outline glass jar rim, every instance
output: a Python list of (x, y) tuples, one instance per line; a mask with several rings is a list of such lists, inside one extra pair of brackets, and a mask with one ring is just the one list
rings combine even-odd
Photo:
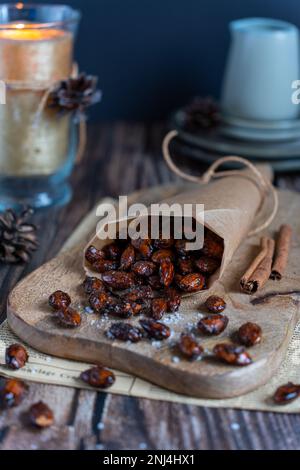
[[(81, 14), (80, 10), (75, 9), (69, 5), (64, 4), (32, 3), (28, 3), (19, 2), (15, 3), (4, 3), (0, 4), (0, 11), (4, 8), (8, 11), (14, 11), (31, 10), (29, 9), (37, 10), (46, 9), (46, 8), (54, 10), (55, 9), (65, 10), (69, 16), (61, 20), (49, 21), (45, 22), (41, 21), (35, 22), (30, 20), (30, 29), (46, 29), (56, 27), (62, 27), (71, 24), (78, 23), (81, 17)], [(26, 29), (26, 19), (23, 20), (21, 19), (10, 22), (1, 23), (1, 18), (0, 21), (0, 29), (16, 29), (16, 24), (21, 23), (24, 25), (24, 29)]]

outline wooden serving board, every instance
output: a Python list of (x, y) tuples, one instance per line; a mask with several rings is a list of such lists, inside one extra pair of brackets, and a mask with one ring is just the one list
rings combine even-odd
[[(282, 362), (299, 316), (298, 295), (296, 291), (300, 291), (300, 258), (299, 245), (300, 223), (299, 213), (300, 195), (292, 192), (279, 191), (280, 205), (279, 213), (269, 232), (273, 233), (281, 223), (291, 223), (294, 230), (294, 239), (288, 269), (285, 277), (281, 282), (269, 281), (265, 289), (256, 296), (250, 297), (239, 292), (239, 280), (258, 248), (260, 236), (249, 238), (238, 250), (222, 278), (209, 291), (205, 291), (183, 300), (179, 313), (166, 315), (164, 321), (168, 323), (173, 333), (168, 341), (156, 342), (145, 340), (137, 344), (129, 344), (107, 339), (104, 333), (115, 320), (106, 320), (97, 315), (84, 313), (81, 327), (77, 329), (66, 329), (58, 326), (54, 320), (47, 302), (49, 294), (58, 289), (66, 290), (71, 296), (73, 305), (87, 305), (81, 286), (84, 275), (82, 264), (82, 248), (94, 230), (96, 220), (90, 216), (88, 220), (73, 237), (77, 240), (80, 234), (82, 243), (58, 256), (32, 273), (19, 283), (10, 294), (8, 301), (8, 322), (13, 331), (25, 342), (36, 349), (51, 355), (93, 363), (101, 363), (119, 370), (131, 373), (175, 392), (197, 397), (222, 398), (237, 396), (250, 391), (267, 382)], [(255, 363), (246, 367), (233, 367), (217, 362), (212, 358), (207, 358), (200, 361), (190, 362), (181, 358), (175, 346), (176, 340), (181, 332), (197, 322), (201, 315), (206, 313), (201, 305), (212, 292), (225, 298), (227, 305), (226, 314), (230, 320), (226, 331), (218, 337), (199, 337), (204, 347), (210, 349), (218, 342), (232, 339), (238, 327), (247, 320), (260, 323), (263, 331), (263, 342), (250, 350)], [(182, 185), (153, 188), (131, 195), (129, 202), (142, 202), (146, 204), (159, 201), (175, 194), (183, 189)], [(250, 302), (257, 297), (261, 298), (273, 292), (284, 294), (267, 297), (255, 306)]]

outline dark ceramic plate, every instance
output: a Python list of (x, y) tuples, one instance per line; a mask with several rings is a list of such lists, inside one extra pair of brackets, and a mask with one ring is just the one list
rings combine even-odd
[[(176, 151), (180, 156), (184, 156), (200, 161), (205, 164), (211, 164), (223, 155), (215, 153), (211, 153), (199, 148), (200, 147), (194, 147), (183, 143), (179, 139), (176, 143)], [(257, 159), (249, 158), (255, 163), (266, 164), (271, 165), (274, 171), (279, 172), (289, 172), (293, 171), (300, 170), (300, 158), (287, 158), (282, 160), (276, 159), (275, 160), (269, 159)], [(228, 163), (228, 168), (234, 168), (236, 165)], [(247, 155), (244, 156), (247, 157)]]
[[(191, 157), (197, 158), (206, 162), (213, 162), (217, 157), (217, 155), (239, 155), (258, 162), (266, 162), (270, 164), (278, 171), (289, 171), (300, 168), (300, 138), (296, 140), (283, 142), (260, 142), (240, 140), (228, 137), (222, 134), (221, 126), (210, 131), (194, 133), (189, 131), (184, 128), (184, 114), (181, 109), (172, 116), (170, 124), (171, 128), (179, 131), (179, 135), (178, 139), (184, 144)], [(207, 156), (206, 151), (210, 152)]]

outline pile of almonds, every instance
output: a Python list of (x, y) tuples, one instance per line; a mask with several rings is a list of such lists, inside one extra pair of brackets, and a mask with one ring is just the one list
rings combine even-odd
[(90, 246), (86, 250), (85, 257), (90, 266), (91, 270), (100, 274), (102, 284), (92, 285), (98, 282), (94, 279), (86, 282), (86, 293), (90, 295), (89, 302), (92, 308), (99, 313), (106, 313), (125, 318), (142, 313), (147, 315), (159, 321), (166, 312), (173, 312), (179, 309), (181, 294), (198, 292), (206, 288), (208, 279), (220, 266), (224, 248), (222, 239), (206, 229), (203, 249), (186, 251), (187, 240), (159, 239), (116, 240), (100, 249)]
[[(222, 239), (206, 229), (203, 249), (196, 251), (187, 251), (186, 246), (187, 240), (163, 239), (157, 239), (117, 240), (105, 246), (100, 250), (90, 245), (85, 252), (85, 257), (92, 270), (100, 274), (101, 280), (97, 277), (88, 277), (84, 283), (84, 289), (88, 297), (89, 305), (95, 312), (125, 319), (138, 315), (145, 316), (140, 321), (140, 326), (144, 334), (154, 339), (164, 339), (170, 337), (170, 328), (160, 322), (166, 312), (174, 313), (179, 309), (182, 293), (192, 293), (200, 291), (206, 288), (208, 279), (220, 266), (224, 248)], [(112, 338), (138, 342), (143, 336), (136, 327), (118, 322), (107, 334)]]
[[(204, 247), (198, 251), (186, 251), (186, 240), (163, 239), (151, 240), (116, 240), (99, 250), (92, 246), (88, 247), (85, 256), (92, 270), (100, 274), (101, 278), (88, 276), (82, 284), (90, 306), (95, 313), (120, 318), (113, 322), (106, 334), (108, 338), (136, 343), (146, 338), (162, 341), (170, 337), (171, 331), (169, 327), (160, 321), (167, 312), (176, 313), (180, 306), (182, 293), (193, 293), (206, 289), (209, 278), (220, 266), (224, 248), (222, 239), (205, 228)], [(216, 343), (211, 352), (206, 351), (192, 332), (182, 332), (176, 347), (182, 357), (190, 361), (201, 359), (207, 354), (224, 363), (239, 366), (245, 366), (254, 362), (245, 347), (253, 347), (262, 340), (262, 331), (259, 325), (247, 321), (235, 333), (236, 343)], [(226, 307), (225, 301), (219, 296), (209, 296), (205, 303), (205, 308), (209, 314), (201, 318), (195, 326), (195, 333), (201, 336), (219, 336), (227, 327), (230, 319), (222, 313)], [(72, 301), (68, 293), (58, 290), (49, 295), (49, 304), (53, 311), (53, 316), (62, 327), (75, 328), (81, 326), (81, 314), (71, 306)], [(19, 379), (0, 379), (0, 407), (7, 408), (17, 406), (21, 403), (28, 391), (28, 385)], [(78, 378), (92, 387), (106, 389), (115, 383), (115, 374), (105, 366), (97, 365), (81, 373)], [(45, 402), (40, 401), (31, 405), (28, 411), (28, 421), (36, 427), (42, 429), (51, 426), (54, 421), (54, 413)], [(6, 348), (5, 360), (7, 367), (17, 370), (25, 366), (28, 360), (28, 354), (24, 346), (16, 343)], [(276, 389), (273, 399), (276, 404), (287, 404), (300, 397), (300, 386), (290, 382)], [(137, 327), (126, 320), (137, 315), (141, 316)]]
[[(160, 321), (166, 312), (177, 312), (180, 306), (182, 293), (191, 293), (205, 289), (209, 278), (220, 266), (224, 248), (222, 239), (206, 228), (203, 249), (196, 251), (187, 251), (186, 246), (187, 240), (163, 239), (116, 240), (99, 249), (89, 245), (85, 253), (85, 257), (91, 269), (97, 273), (97, 277), (88, 277), (84, 280), (83, 287), (92, 311), (101, 315), (106, 315), (123, 320), (114, 322), (106, 333), (108, 338), (136, 343), (146, 338), (161, 341), (169, 338), (171, 334), (170, 327)], [(212, 352), (216, 359), (232, 365), (244, 366), (252, 363), (252, 358), (244, 348), (256, 344), (260, 341), (262, 332), (258, 325), (247, 323), (241, 327), (238, 333), (239, 344), (221, 343), (215, 345)], [(202, 318), (196, 326), (196, 331), (202, 335), (220, 335), (228, 325), (228, 317), (222, 313), (227, 305), (221, 297), (211, 296), (206, 301), (205, 306), (210, 314)], [(55, 316), (64, 327), (75, 327), (81, 324), (81, 315), (71, 307), (71, 298), (66, 292), (56, 291), (49, 298), (49, 304), (53, 308)], [(178, 343), (178, 350), (183, 357), (190, 360), (201, 359), (206, 353), (193, 334), (183, 331)], [(140, 316), (139, 325), (123, 321), (136, 316)], [(85, 373), (83, 380), (93, 382)]]
[[(231, 365), (244, 366), (251, 364), (253, 362), (251, 357), (244, 346), (249, 347), (259, 343), (262, 337), (262, 331), (259, 325), (249, 322), (242, 325), (236, 333), (236, 339), (239, 344), (229, 343), (219, 343), (214, 346), (212, 353), (216, 359)], [(204, 305), (211, 314), (201, 318), (197, 324), (195, 329), (197, 333), (207, 336), (216, 336), (221, 334), (226, 328), (229, 322), (228, 317), (220, 312), (225, 311), (226, 303), (222, 298), (215, 296), (209, 296)], [(190, 333), (182, 333), (178, 345), (179, 350), (184, 357), (190, 360), (198, 359), (205, 356), (204, 348), (200, 345), (194, 335)]]

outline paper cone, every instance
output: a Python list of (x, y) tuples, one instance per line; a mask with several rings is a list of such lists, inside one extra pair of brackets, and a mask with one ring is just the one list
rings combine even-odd
[[(221, 237), (224, 242), (224, 251), (220, 268), (209, 280), (208, 287), (210, 287), (224, 272), (231, 260), (234, 253), (241, 243), (247, 236), (249, 232), (254, 226), (254, 221), (262, 203), (262, 196), (258, 185), (254, 182), (252, 174), (247, 170), (241, 170), (240, 175), (224, 177), (213, 181), (205, 185), (201, 185), (195, 190), (181, 193), (171, 198), (161, 201), (170, 205), (178, 203), (182, 206), (185, 204), (204, 204), (204, 222), (202, 215), (195, 219), (200, 223)], [(100, 239), (104, 226), (88, 244), (86, 248), (91, 245), (99, 249), (112, 241)], [(101, 274), (95, 271), (84, 258), (83, 265), (87, 275), (101, 278)], [(272, 180), (272, 172), (270, 166), (260, 166), (259, 169), (266, 179)], [(125, 223), (129, 223), (132, 219), (128, 218)], [(151, 215), (151, 208), (148, 213)], [(110, 223), (116, 223), (115, 220)]]

